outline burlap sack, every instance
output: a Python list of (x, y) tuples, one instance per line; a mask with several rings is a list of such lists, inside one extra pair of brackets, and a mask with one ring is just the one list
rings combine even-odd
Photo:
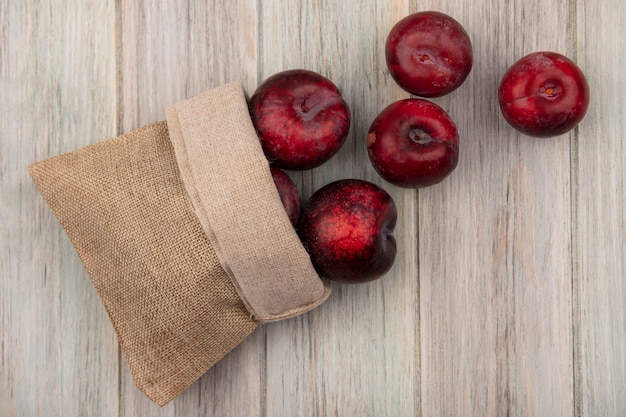
[(239, 83), (232, 83), (167, 108), (167, 121), (147, 126), (125, 135), (31, 165), (29, 169), (35, 183), (72, 242), (107, 310), (137, 386), (157, 404), (164, 405), (189, 386), (255, 329), (259, 323), (294, 316), (317, 306), (328, 297), (330, 290), (317, 275), (282, 206), (249, 116), (243, 89)]

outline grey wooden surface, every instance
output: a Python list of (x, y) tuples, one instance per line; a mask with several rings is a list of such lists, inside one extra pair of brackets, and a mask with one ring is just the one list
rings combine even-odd
[[(1, 1), (0, 13), (0, 416), (493, 416), (626, 417), (626, 77), (622, 68), (626, 49), (626, 7), (621, 0), (598, 2), (580, 0), (370, 1), (353, 3), (336, 0), (291, 2), (251, 0), (215, 1), (38, 0)], [(339, 178), (360, 177), (381, 184), (394, 196), (400, 212), (397, 233), (399, 254), (392, 272), (379, 281), (359, 286), (334, 285), (334, 295), (318, 309), (300, 317), (263, 326), (173, 402), (159, 409), (135, 388), (108, 317), (70, 243), (28, 177), (27, 165), (164, 119), (165, 105), (239, 78), (250, 95), (263, 78), (289, 68), (309, 68), (330, 77), (342, 90), (355, 115), (349, 139), (337, 156), (318, 169), (292, 174), (305, 198), (322, 185)], [(450, 14), (462, 23), (474, 41), (474, 70), (460, 89), (435, 101), (449, 111), (461, 133), (461, 159), (455, 172), (442, 184), (418, 191), (395, 188), (381, 180), (368, 163), (364, 143), (369, 123), (384, 106), (406, 95), (390, 78), (384, 62), (384, 38), (395, 22), (413, 11), (432, 9)], [(555, 50), (576, 60), (588, 77), (592, 98), (588, 115), (576, 130), (554, 139), (532, 139), (514, 132), (500, 117), (495, 94), (504, 70), (524, 54), (539, 50)]]

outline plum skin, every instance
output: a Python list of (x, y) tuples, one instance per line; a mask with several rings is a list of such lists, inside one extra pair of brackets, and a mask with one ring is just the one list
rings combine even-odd
[(319, 166), (336, 154), (346, 140), (351, 125), (351, 115), (349, 107), (341, 95), (340, 91), (330, 80), (315, 72), (302, 69), (295, 69), (277, 73), (265, 80), (255, 91), (248, 102), (252, 122), (258, 134), (264, 153), (274, 166), (289, 170), (305, 170)]
[(397, 219), (397, 209), (391, 196), (382, 188), (367, 181), (355, 179), (343, 179), (331, 183), (317, 190), (305, 204), (298, 230), (299, 235), (310, 256), (316, 271), (324, 278), (343, 283), (364, 283), (380, 278), (389, 271), (395, 260), (397, 248), (393, 232)]
[(449, 93), (458, 88), (465, 80), (471, 71), (473, 64), (473, 50), (469, 36), (460, 23), (448, 15), (434, 11), (424, 11), (412, 14), (398, 21), (389, 33), (386, 41), (385, 50), (386, 62), (391, 75), (398, 85), (408, 92), (421, 97), (439, 97)]
[(293, 227), (296, 227), (301, 215), (302, 205), (301, 197), (296, 185), (286, 172), (276, 167), (270, 166), (270, 172), (275, 185), (284, 208)]
[(459, 151), (459, 136), (455, 123), (441, 107), (424, 99), (404, 99), (393, 103), (385, 108), (373, 121), (367, 137), (367, 148), (370, 161), (380, 176), (392, 184), (406, 188), (423, 188), (439, 183), (449, 175), (457, 166)]
[(502, 79), (498, 91), (498, 100), (503, 117), (515, 129), (527, 135), (537, 137), (552, 137), (567, 133), (583, 120), (589, 105), (589, 86), (583, 73), (573, 61), (557, 52), (542, 51), (529, 54), (520, 59), (507, 70)]

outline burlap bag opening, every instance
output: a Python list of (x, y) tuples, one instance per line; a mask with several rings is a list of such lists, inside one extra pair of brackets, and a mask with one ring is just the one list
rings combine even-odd
[(236, 346), (262, 322), (291, 317), (314, 308), (328, 297), (330, 289), (317, 275), (282, 206), (249, 116), (241, 83), (232, 83), (176, 104), (167, 109), (167, 121), (146, 126), (128, 134), (34, 164), (29, 167), (32, 178), (73, 244), (109, 314), (136, 384), (147, 396), (160, 406), (169, 402)]

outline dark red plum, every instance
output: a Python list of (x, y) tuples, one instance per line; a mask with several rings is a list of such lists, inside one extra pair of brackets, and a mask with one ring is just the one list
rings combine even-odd
[(529, 136), (542, 137), (550, 137), (564, 134), (579, 124), (584, 117), (589, 105), (589, 87), (583, 72), (571, 59), (554, 52), (536, 52), (525, 56), (508, 69), (501, 81), (498, 93), (498, 99), (502, 113), (506, 121), (517, 130)]
[(296, 227), (301, 214), (302, 204), (301, 196), (293, 180), (283, 171), (275, 167), (270, 166), (270, 170), (271, 174), (286, 212), (294, 228)]
[(418, 188), (430, 186), (440, 182), (454, 170), (458, 162), (459, 144), (459, 135), (455, 124), (445, 111), (434, 103), (421, 99), (404, 99), (391, 104), (378, 115), (370, 127), (367, 139), (368, 155), (373, 166), (384, 179), (395, 185), (407, 188)]
[(396, 23), (388, 35), (385, 48), (387, 65), (391, 75), (398, 85), (411, 94), (423, 97), (437, 97), (445, 95), (458, 88), (465, 80), (471, 71), (473, 63), (473, 53), (471, 41), (467, 33), (459, 22), (447, 15), (436, 11), (424, 11), (409, 15)]
[(348, 105), (343, 99), (339, 90), (330, 80), (315, 72), (301, 69), (281, 72), (270, 77), (259, 86), (250, 99), (249, 104), (251, 117), (266, 156), (275, 167), (291, 170), (303, 170), (317, 167), (335, 155), (344, 143), (350, 128), (351, 115)]
[(329, 184), (316, 191), (305, 205), (298, 230), (301, 238), (311, 257), (312, 263), (321, 276), (334, 281), (346, 283), (362, 283), (380, 278), (392, 267), (396, 254), (396, 244), (393, 232), (397, 218), (396, 207), (392, 198), (384, 189), (370, 182), (354, 179), (344, 179)]

